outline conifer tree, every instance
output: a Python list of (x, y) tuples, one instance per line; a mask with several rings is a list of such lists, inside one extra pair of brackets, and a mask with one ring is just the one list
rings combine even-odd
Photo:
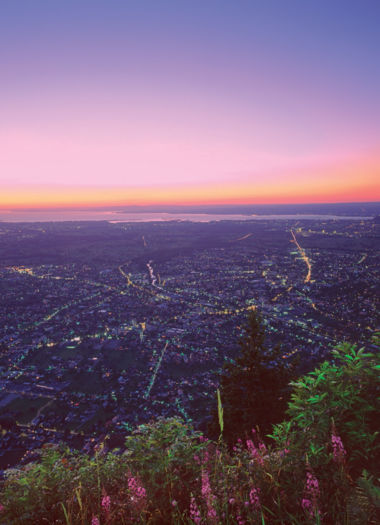
[[(291, 369), (285, 365), (279, 347), (267, 348), (265, 344), (265, 328), (260, 314), (255, 310), (249, 313), (245, 337), (241, 342), (241, 352), (234, 362), (225, 365), (220, 381), (220, 390), (224, 413), (224, 425), (223, 438), (228, 444), (233, 444), (237, 438), (249, 433), (252, 428), (259, 427), (262, 436), (270, 432), (273, 424), (278, 423), (284, 419), (290, 390), (288, 384), (292, 378)], [(218, 435), (217, 414), (214, 414), (213, 420), (210, 426), (210, 432), (214, 435)]]

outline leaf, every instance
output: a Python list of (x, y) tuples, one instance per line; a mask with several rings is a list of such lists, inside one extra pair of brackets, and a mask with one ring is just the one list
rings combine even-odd
[(66, 523), (68, 525), (70, 525), (70, 520), (66, 509), (64, 504), (61, 501), (61, 505), (63, 509), (65, 517)]
[(217, 393), (218, 411), (218, 417), (220, 429), (221, 431), (221, 436), (223, 433), (224, 427), (223, 412), (223, 408), (221, 400), (220, 391), (221, 390), (217, 389)]
[(81, 512), (83, 507), (80, 493), (80, 488), (77, 488), (75, 492), (76, 492), (77, 499), (79, 504), (79, 505)]
[(325, 373), (323, 372), (319, 374), (315, 382), (315, 386), (317, 386), (321, 380), (325, 378)]

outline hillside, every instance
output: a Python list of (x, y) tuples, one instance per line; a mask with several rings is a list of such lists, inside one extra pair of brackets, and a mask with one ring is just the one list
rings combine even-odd
[(334, 349), (330, 360), (291, 384), (292, 391), (285, 421), (273, 427), (271, 435), (261, 436), (259, 428), (242, 435), (232, 447), (228, 447), (223, 439), (224, 418), (222, 406), (219, 401), (220, 438), (212, 441), (177, 418), (161, 418), (139, 427), (126, 439), (125, 450), (107, 450), (107, 439), (92, 457), (57, 445), (45, 446), (33, 463), (9, 471), (1, 491), (0, 523), (17, 525), (47, 523), (78, 525), (143, 523), (168, 524), (280, 524), (329, 523), (378, 524), (380, 505), (380, 489), (378, 485), (380, 450), (377, 430), (376, 415), (379, 410), (379, 353), (369, 353), (345, 342)]

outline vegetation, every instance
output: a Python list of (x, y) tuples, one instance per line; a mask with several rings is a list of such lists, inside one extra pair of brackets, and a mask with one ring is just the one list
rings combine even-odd
[(328, 453), (321, 445), (331, 429), (339, 428), (339, 435), (344, 443), (348, 462), (351, 471), (358, 475), (363, 467), (370, 468), (373, 463), (380, 465), (380, 447), (378, 435), (379, 394), (379, 358), (369, 353), (365, 353), (363, 348), (358, 351), (355, 344), (343, 343), (332, 350), (332, 363), (326, 362), (309, 374), (292, 383), (293, 391), (287, 413), (291, 418), (293, 437), (305, 450), (311, 460), (315, 455), (319, 463), (328, 463)]
[[(229, 444), (235, 443), (237, 439), (249, 434), (252, 428), (259, 426), (261, 432), (264, 436), (270, 432), (273, 424), (281, 422), (284, 418), (290, 396), (290, 390), (289, 383), (293, 377), (293, 368), (282, 359), (280, 347), (268, 348), (265, 343), (265, 328), (262, 318), (256, 309), (249, 313), (246, 331), (241, 343), (241, 352), (234, 362), (225, 365), (220, 382), (220, 393), (223, 406), (225, 422), (223, 432), (223, 440)], [(209, 431), (212, 437), (218, 436), (218, 415), (216, 410)]]
[[(39, 461), (8, 472), (0, 497), (0, 523), (13, 525), (49, 523), (79, 525), (143, 523), (156, 524), (319, 524), (358, 525), (379, 523), (380, 514), (379, 461), (379, 443), (375, 417), (380, 407), (379, 356), (345, 343), (334, 349), (331, 362), (322, 363), (317, 369), (293, 382), (286, 420), (273, 426), (269, 441), (264, 443), (255, 428), (231, 447), (222, 438), (212, 441), (177, 419), (161, 419), (138, 428), (127, 438), (125, 451), (105, 452), (101, 447), (93, 457), (55, 446), (43, 449)], [(219, 397), (219, 419), (221, 430), (228, 425), (229, 409), (222, 408), (223, 397)]]

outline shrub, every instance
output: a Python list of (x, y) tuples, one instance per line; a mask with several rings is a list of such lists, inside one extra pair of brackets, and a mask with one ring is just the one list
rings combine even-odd
[(195, 431), (181, 420), (174, 418), (160, 418), (150, 424), (142, 425), (127, 438), (125, 454), (132, 471), (138, 472), (143, 483), (156, 503), (154, 511), (160, 515), (169, 515), (173, 510), (172, 501), (176, 501), (175, 510), (189, 508), (191, 493), (195, 491), (197, 477), (199, 473), (199, 468), (196, 459), (202, 455), (208, 444), (201, 434)]
[(311, 462), (324, 463), (329, 460), (333, 444), (329, 436), (338, 436), (348, 454), (347, 460), (352, 473), (358, 474), (365, 468), (371, 470), (373, 465), (379, 465), (380, 455), (380, 448), (377, 417), (380, 409), (380, 361), (379, 354), (365, 353), (364, 349), (357, 350), (356, 346), (344, 342), (332, 351), (333, 362), (325, 362), (315, 370), (291, 384), (293, 389), (287, 413), (295, 431), (298, 445), (303, 447)]

